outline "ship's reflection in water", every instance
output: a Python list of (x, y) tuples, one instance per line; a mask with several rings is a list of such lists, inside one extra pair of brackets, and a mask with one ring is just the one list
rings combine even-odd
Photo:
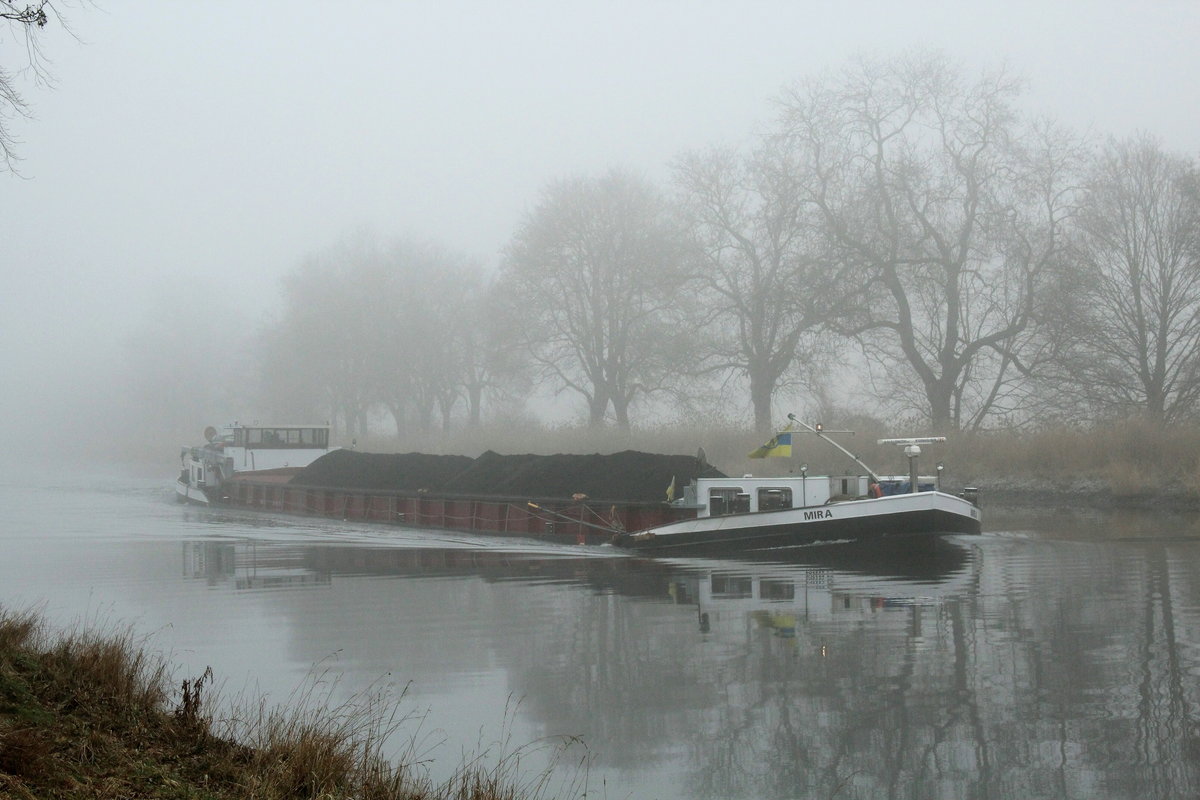
[(305, 565), (306, 558), (304, 550), (277, 546), (261, 546), (255, 539), (240, 542), (210, 541), (187, 541), (183, 543), (183, 577), (188, 578), (204, 578), (210, 585), (229, 584), (237, 590), (263, 590), (328, 585), (332, 582), (330, 573), (311, 569)]
[[(758, 554), (755, 559), (642, 558), (569, 548), (407, 547), (189, 542), (184, 549), (185, 576), (240, 590), (292, 588), (312, 600), (295, 604), (293, 658), (316, 658), (335, 649), (345, 654), (344, 668), (367, 679), (388, 672), (446, 698), (500, 682), (491, 703), (517, 696), (530, 738), (578, 733), (587, 745), (592, 778), (623, 797), (1104, 797), (1195, 796), (1200, 783), (1200, 578), (1197, 541), (1094, 545), (985, 536), (918, 544), (904, 539), (867, 549), (842, 545)], [(493, 712), (474, 705), (480, 720)]]

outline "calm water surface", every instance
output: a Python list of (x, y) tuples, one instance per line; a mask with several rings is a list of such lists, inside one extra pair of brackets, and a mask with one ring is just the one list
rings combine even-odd
[[(985, 508), (985, 535), (948, 539), (939, 546), (871, 553), (844, 548), (806, 549), (770, 561), (636, 558), (614, 551), (177, 506), (167, 481), (52, 477), (0, 480), (0, 603), (10, 609), (38, 607), (55, 623), (130, 623), (176, 665), (179, 680), (212, 667), (227, 697), (244, 692), (283, 704), (314, 681), (332, 702), (373, 689), (405, 690), (401, 710), (416, 715), (395, 747), (415, 741), (434, 778), (446, 777), (469, 754), (579, 736), (560, 758), (561, 769), (585, 781), (589, 798), (1188, 798), (1200, 795), (1200, 524), (1193, 518), (1043, 512), (1016, 514)], [(520, 762), (529, 775), (541, 770), (552, 750), (535, 747)]]

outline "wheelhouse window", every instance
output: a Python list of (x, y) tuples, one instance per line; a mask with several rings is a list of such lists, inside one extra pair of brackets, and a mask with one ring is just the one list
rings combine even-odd
[(745, 513), (750, 511), (750, 495), (739, 488), (714, 488), (710, 490), (709, 505), (709, 512), (711, 516), (715, 516), (739, 513)]
[(235, 434), (235, 444), (252, 448), (326, 448), (328, 444), (328, 428), (247, 428), (237, 430)]
[(773, 488), (758, 488), (758, 510), (764, 511), (793, 508), (793, 496), (791, 488), (787, 487)]

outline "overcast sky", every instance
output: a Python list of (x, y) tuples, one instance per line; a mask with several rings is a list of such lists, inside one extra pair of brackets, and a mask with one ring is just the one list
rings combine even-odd
[[(43, 37), (56, 87), (21, 86), (35, 118), (15, 121), (22, 177), (0, 174), (0, 274), (3, 278), (0, 411), (8, 421), (48, 395), (112, 372), (117, 341), (157, 303), (172, 303), (181, 324), (200, 319), (207, 304), (272, 307), (280, 274), (346, 232), (366, 225), (382, 235), (432, 239), (491, 264), (539, 190), (550, 179), (622, 166), (661, 176), (666, 162), (685, 150), (742, 141), (771, 115), (771, 101), (787, 82), (837, 67), (859, 52), (891, 54), (913, 47), (938, 48), (974, 67), (1006, 63), (1029, 80), (1028, 105), (1079, 129), (1122, 135), (1145, 129), (1174, 151), (1200, 155), (1200, 3), (1196, 2), (749, 2), (281, 2), (98, 2), (97, 6), (66, 9), (77, 40), (52, 23)], [(20, 66), (23, 51), (7, 30), (0, 39), (0, 66), (10, 72)]]

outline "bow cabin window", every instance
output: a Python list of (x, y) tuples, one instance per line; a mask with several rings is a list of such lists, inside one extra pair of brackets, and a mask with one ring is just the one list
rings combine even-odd
[(758, 511), (764, 511), (793, 508), (793, 496), (791, 488), (784, 487), (782, 488), (758, 488)]
[(769, 580), (765, 579), (760, 582), (760, 598), (764, 600), (776, 600), (780, 601), (789, 600), (794, 600), (796, 595), (796, 587), (794, 583), (789, 581), (775, 580)]
[(750, 495), (739, 488), (715, 488), (710, 490), (709, 501), (709, 512), (711, 516), (715, 516), (740, 513), (746, 513), (750, 511)]
[(714, 597), (737, 598), (748, 598), (753, 596), (753, 579), (746, 576), (737, 576), (714, 574), (711, 577), (711, 592)]

